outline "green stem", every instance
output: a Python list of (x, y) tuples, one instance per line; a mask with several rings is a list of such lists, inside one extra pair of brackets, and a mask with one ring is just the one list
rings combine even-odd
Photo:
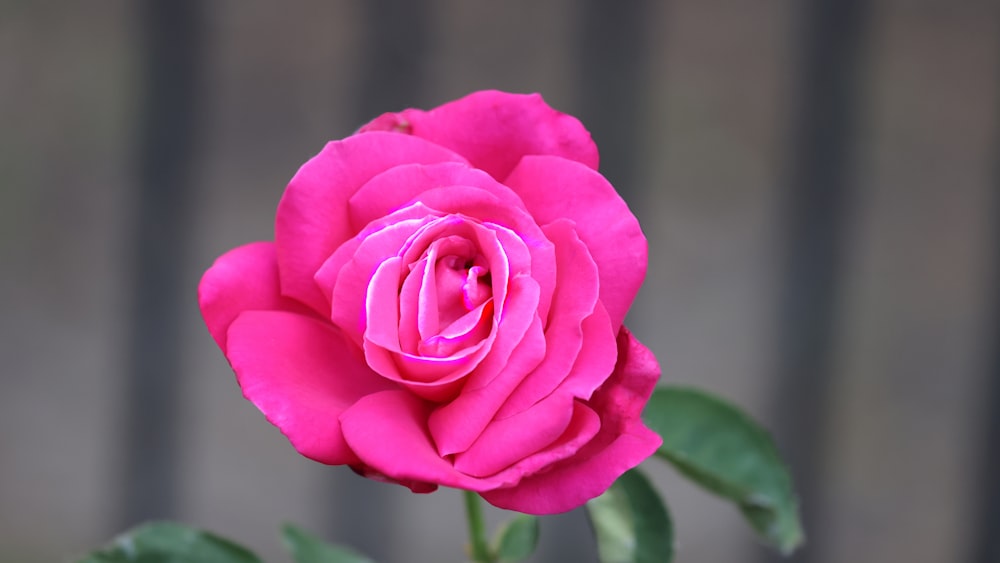
[(485, 535), (485, 529), (479, 495), (471, 491), (463, 491), (464, 495), (469, 534), (471, 553), (473, 560), (477, 563), (494, 563), (495, 560), (489, 548)]

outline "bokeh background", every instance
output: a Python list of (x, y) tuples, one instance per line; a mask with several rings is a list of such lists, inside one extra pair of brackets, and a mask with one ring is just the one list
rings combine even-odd
[[(798, 482), (810, 542), (793, 562), (1000, 562), (1000, 165), (1000, 4), (991, 0), (716, 0), (618, 1), (347, 0), (290, 2), (162, 0), (71, 2), (0, 0), (0, 562), (66, 561), (144, 518), (175, 517), (245, 542), (273, 561), (285, 561), (275, 533), (280, 522), (291, 521), (389, 562), (461, 561), (465, 527), (456, 491), (419, 496), (302, 459), (240, 394), (230, 370), (200, 322), (194, 293), (201, 273), (218, 254), (244, 242), (271, 238), (274, 207), (287, 181), (306, 158), (383, 111), (433, 106), (483, 87), (542, 93), (551, 105), (582, 118), (602, 150), (602, 169), (631, 204), (651, 241), (649, 276), (628, 323), (660, 357), (666, 381), (694, 384), (731, 398), (772, 428)], [(770, 561), (731, 507), (684, 483), (665, 468), (651, 467), (675, 515), (680, 563)], [(593, 548), (582, 513), (545, 519), (539, 561), (594, 561)]]

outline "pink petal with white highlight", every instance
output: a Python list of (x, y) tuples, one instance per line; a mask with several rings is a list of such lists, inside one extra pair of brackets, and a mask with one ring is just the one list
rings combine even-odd
[(489, 350), (489, 345), (493, 339), (492, 335), (452, 356), (442, 357), (421, 357), (403, 352), (399, 339), (399, 316), (398, 291), (402, 260), (398, 257), (384, 261), (373, 277), (366, 302), (368, 306), (367, 315), (369, 324), (365, 336), (365, 351), (369, 364), (383, 376), (401, 382), (413, 382), (425, 384), (429, 387), (451, 382), (466, 375)]
[[(394, 289), (389, 288), (374, 297), (380, 300), (370, 305), (367, 300), (370, 285), (374, 275), (380, 265), (390, 259), (397, 259), (397, 253), (410, 237), (424, 225), (422, 221), (417, 219), (394, 224), (372, 234), (362, 241), (353, 252), (350, 259), (339, 269), (325, 267), (317, 274), (323, 287), (329, 287), (329, 272), (336, 272), (336, 280), (333, 286), (330, 319), (344, 330), (346, 335), (360, 345), (363, 341), (368, 324), (367, 315), (367, 306), (374, 305), (381, 307), (389, 305), (386, 300), (391, 300), (394, 305), (398, 302), (399, 279), (396, 279)], [(331, 263), (342, 261), (343, 255), (337, 252), (331, 259)]]
[[(502, 240), (502, 245), (510, 263), (510, 276), (515, 277), (521, 274), (528, 274), (538, 282), (540, 289), (538, 311), (543, 318), (547, 318), (556, 282), (555, 261), (555, 249), (533, 217), (522, 209), (505, 205), (490, 193), (474, 188), (453, 188), (432, 189), (421, 194), (419, 201), (443, 213), (452, 213), (475, 218), (496, 232), (496, 236)], [(526, 254), (520, 253), (521, 248), (527, 250)], [(522, 260), (519, 256), (527, 258)]]
[(352, 136), (343, 140), (328, 143), (320, 153), (304, 164), (290, 182), (278, 206), (275, 223), (275, 242), (277, 249), (282, 292), (307, 304), (323, 315), (327, 315), (329, 303), (313, 282), (313, 276), (338, 246), (356, 234), (350, 223), (348, 201), (357, 190), (374, 176), (396, 166), (418, 163), (465, 162), (462, 157), (442, 147), (415, 137), (386, 133), (373, 133)]

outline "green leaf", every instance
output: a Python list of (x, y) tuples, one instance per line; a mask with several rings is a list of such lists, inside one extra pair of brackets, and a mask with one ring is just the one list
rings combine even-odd
[(111, 544), (84, 557), (77, 563), (261, 563), (260, 559), (247, 549), (219, 536), (176, 523), (168, 522), (151, 522), (137, 527), (115, 538)]
[(525, 514), (521, 514), (504, 523), (498, 531), (494, 540), (494, 551), (502, 562), (513, 562), (520, 561), (530, 556), (534, 551), (537, 545), (539, 534), (539, 521), (537, 517)]
[(665, 505), (651, 484), (637, 468), (625, 473), (602, 495), (588, 502), (587, 509), (597, 543), (600, 563), (669, 563), (673, 557), (673, 526)]
[(798, 515), (798, 506), (790, 476), (767, 432), (734, 406), (705, 392), (690, 388), (667, 386), (655, 390), (643, 414), (644, 422), (662, 437), (663, 443), (656, 454), (671, 463), (683, 474), (708, 490), (736, 503), (748, 521), (763, 539), (787, 555), (803, 544), (804, 536)]
[(372, 560), (347, 547), (328, 544), (317, 537), (291, 524), (286, 523), (282, 527), (282, 541), (296, 563), (372, 563)]

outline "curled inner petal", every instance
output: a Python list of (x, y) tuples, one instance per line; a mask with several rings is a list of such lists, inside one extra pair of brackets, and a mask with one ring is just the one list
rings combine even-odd
[(425, 357), (448, 357), (487, 337), (492, 327), (493, 309), (489, 262), (471, 237), (465, 219), (449, 217), (441, 221), (445, 230), (437, 235), (444, 235), (431, 241), (417, 261), (409, 265), (401, 283), (399, 305), (399, 338), (401, 351)]
[[(537, 310), (537, 295), (520, 291), (510, 295), (514, 274), (529, 280), (534, 263), (525, 242), (509, 229), (456, 213), (439, 215), (414, 229), (405, 241), (399, 241), (397, 254), (379, 264), (369, 279), (358, 279), (349, 286), (347, 280), (339, 279), (338, 286), (349, 287), (367, 284), (364, 338), (365, 355), (374, 370), (389, 379), (400, 383), (423, 398), (438, 402), (450, 400), (458, 390), (458, 383), (475, 370), (492, 349), (498, 335), (510, 323), (504, 322), (508, 311), (519, 314)], [(362, 269), (345, 270), (353, 276), (364, 275)]]

